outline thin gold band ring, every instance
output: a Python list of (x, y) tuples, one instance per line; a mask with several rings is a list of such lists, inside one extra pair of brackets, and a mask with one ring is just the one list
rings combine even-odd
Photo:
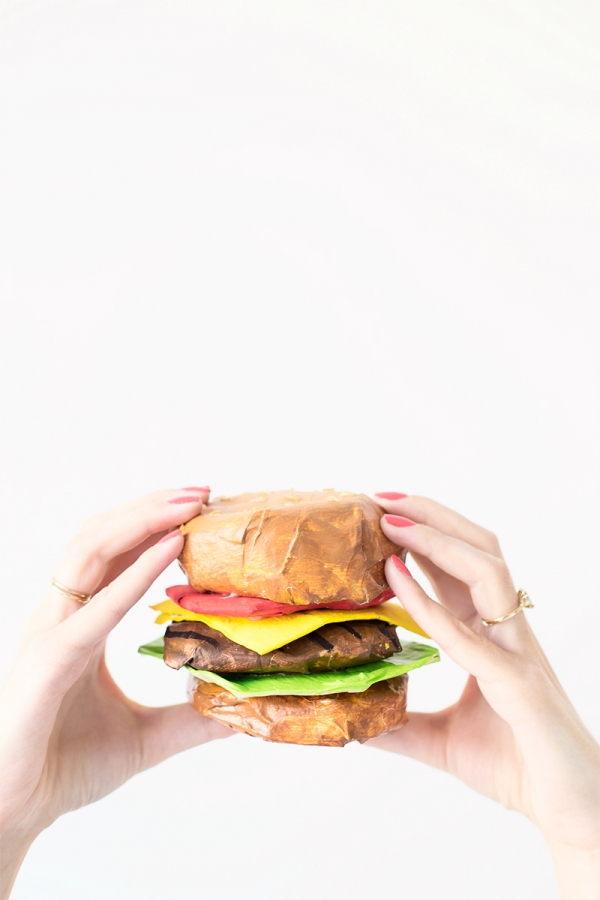
[(503, 616), (490, 620), (481, 620), (484, 626), (489, 627), (489, 626), (501, 623), (513, 617), (524, 609), (534, 608), (534, 605), (531, 601), (528, 594), (524, 589), (520, 589), (517, 594), (518, 601), (519, 601), (518, 605), (514, 610)]
[(52, 578), (51, 583), (53, 588), (67, 598), (74, 600), (82, 604), (88, 603), (92, 595), (88, 595), (78, 591), (71, 589), (60, 583), (54, 578)]

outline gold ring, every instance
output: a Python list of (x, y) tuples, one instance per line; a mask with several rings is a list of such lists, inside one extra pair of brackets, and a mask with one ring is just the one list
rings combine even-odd
[(82, 604), (88, 603), (92, 595), (88, 595), (71, 589), (60, 583), (54, 578), (52, 578), (51, 583), (53, 588), (66, 597)]
[(489, 626), (501, 623), (511, 618), (524, 609), (534, 608), (534, 604), (530, 600), (528, 593), (524, 590), (520, 589), (517, 594), (517, 597), (519, 601), (518, 605), (514, 610), (507, 614), (491, 620), (481, 620), (484, 626), (488, 627)]

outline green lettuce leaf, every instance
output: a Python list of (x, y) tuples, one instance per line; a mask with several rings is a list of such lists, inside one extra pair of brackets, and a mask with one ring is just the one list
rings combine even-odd
[[(439, 661), (438, 649), (428, 645), (410, 642), (403, 645), (403, 649), (387, 659), (342, 670), (307, 674), (279, 673), (251, 675), (224, 675), (197, 669), (186, 666), (198, 679), (220, 685), (237, 697), (252, 696), (287, 695), (306, 696), (365, 691), (376, 682), (389, 679), (431, 663)], [(140, 647), (138, 652), (163, 659), (163, 638), (161, 637)]]

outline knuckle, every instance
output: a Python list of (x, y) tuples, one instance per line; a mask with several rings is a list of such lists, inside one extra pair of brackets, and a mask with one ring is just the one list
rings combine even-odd
[(80, 527), (80, 532), (88, 531), (96, 528), (102, 520), (104, 516), (100, 514), (96, 514), (85, 519), (82, 523)]
[(69, 542), (67, 549), (69, 553), (80, 555), (84, 552), (85, 548), (89, 542), (89, 536), (84, 531), (80, 531), (73, 536)]
[(147, 537), (151, 537), (167, 527), (165, 524), (165, 514), (162, 505), (148, 509), (142, 518), (144, 533)]
[(105, 536), (102, 530), (97, 526), (86, 530), (81, 530), (73, 537), (68, 546), (69, 553), (76, 557), (84, 560), (88, 563), (96, 562), (104, 566), (109, 561), (105, 547)]
[(98, 606), (102, 606), (103, 613), (114, 616), (120, 613), (118, 591), (115, 590), (112, 584), (109, 584), (96, 594), (93, 599), (94, 604)]
[(418, 524), (435, 528), (439, 523), (439, 515), (437, 515), (437, 504), (432, 499), (419, 495), (410, 495), (410, 508), (411, 510), (410, 517), (416, 520)]
[(433, 527), (422, 523), (417, 523), (409, 529), (402, 529), (403, 532), (410, 532), (409, 536), (417, 541), (420, 549), (430, 551), (436, 536), (438, 534)]
[(456, 632), (454, 632), (449, 635), (444, 637), (443, 642), (439, 641), (438, 642), (444, 651), (451, 657), (452, 657), (456, 648), (461, 646), (464, 636)]
[(483, 575), (485, 579), (493, 579), (500, 587), (512, 588), (512, 580), (507, 565), (503, 559), (489, 554), (484, 558), (483, 571)]
[(486, 529), (482, 529), (482, 534), (484, 546), (487, 552), (495, 556), (500, 556), (501, 554), (499, 540), (495, 533)]

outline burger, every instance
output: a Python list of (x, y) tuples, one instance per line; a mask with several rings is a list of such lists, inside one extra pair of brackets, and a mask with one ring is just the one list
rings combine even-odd
[(398, 628), (428, 637), (393, 597), (384, 575), (385, 559), (399, 549), (380, 531), (381, 508), (365, 495), (329, 490), (250, 493), (213, 500), (199, 515), (181, 527), (185, 540), (179, 562), (189, 582), (166, 589), (167, 599), (151, 607), (158, 612), (157, 624), (169, 623), (163, 636), (139, 648), (141, 653), (159, 657), (171, 668), (190, 670), (189, 699), (195, 710), (250, 735), (277, 742), (340, 747), (353, 740), (362, 742), (400, 726), (406, 721), (407, 672), (440, 659), (434, 646), (399, 639)]

